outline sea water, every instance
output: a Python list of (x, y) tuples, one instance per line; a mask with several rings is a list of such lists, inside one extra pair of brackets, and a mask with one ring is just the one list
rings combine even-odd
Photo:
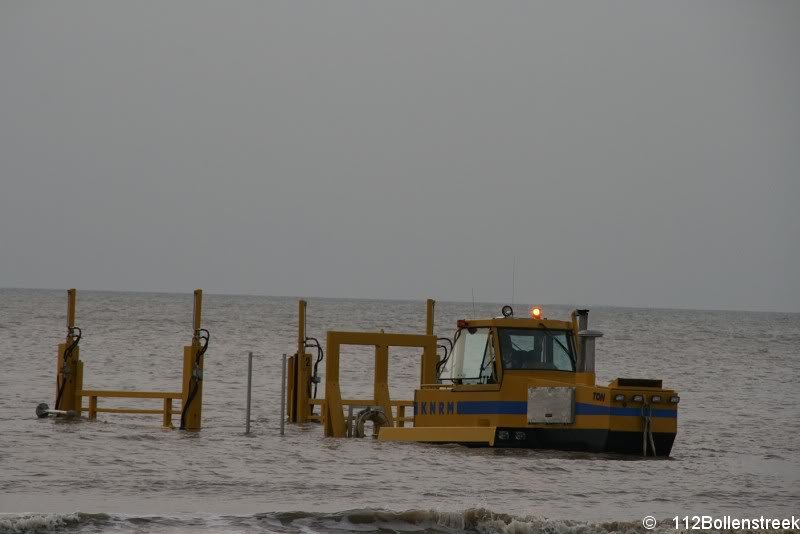
[[(675, 532), (674, 516), (790, 518), (800, 516), (800, 314), (642, 309), (592, 307), (589, 327), (605, 332), (597, 345), (597, 379), (602, 385), (617, 377), (657, 378), (680, 393), (678, 433), (670, 459), (536, 450), (487, 449), (323, 437), (319, 425), (287, 426), (285, 437), (279, 436), (281, 356), (296, 351), (297, 299), (205, 294), (202, 323), (212, 334), (205, 362), (202, 432), (162, 431), (160, 415), (98, 414), (97, 421), (38, 420), (33, 412), (39, 402), (54, 403), (55, 350), (65, 335), (66, 291), (0, 289), (0, 533), (38, 531), (93, 532), (644, 532), (642, 517), (655, 516), (658, 532)], [(84, 388), (180, 391), (182, 348), (191, 338), (192, 295), (79, 291), (76, 325), (84, 329), (80, 356), (85, 363)], [(425, 303), (418, 301), (308, 299), (308, 334), (323, 340), (327, 329), (424, 333)], [(344, 347), (341, 358), (343, 395), (371, 398), (374, 365), (372, 349)], [(419, 374), (419, 350), (399, 349), (390, 352), (390, 392), (395, 399), (411, 399)], [(457, 318), (498, 316), (501, 305), (439, 302), (436, 307), (436, 335), (452, 336)], [(254, 351), (252, 433), (245, 436), (247, 351)], [(100, 406), (160, 408), (160, 400), (100, 399)], [(568, 318), (570, 307), (544, 306), (547, 318)]]

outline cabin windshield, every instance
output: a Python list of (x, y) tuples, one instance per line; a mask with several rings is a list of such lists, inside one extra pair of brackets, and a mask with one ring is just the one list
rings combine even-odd
[(513, 370), (544, 370), (575, 371), (575, 359), (571, 331), (561, 330), (500, 328), (498, 332), (500, 350), (504, 369)]
[(448, 363), (440, 372), (440, 380), (450, 380), (455, 383), (462, 384), (484, 384), (496, 382), (494, 345), (490, 328), (463, 328), (457, 333), (451, 358)]

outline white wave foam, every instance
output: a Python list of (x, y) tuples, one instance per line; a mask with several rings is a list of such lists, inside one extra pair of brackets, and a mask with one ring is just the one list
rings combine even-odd
[[(321, 534), (326, 533), (392, 531), (398, 533), (423, 532), (433, 534), (473, 533), (486, 534), (672, 534), (683, 533), (674, 529), (671, 521), (663, 520), (655, 530), (645, 530), (639, 521), (586, 522), (571, 520), (556, 520), (533, 516), (520, 517), (479, 508), (456, 512), (425, 510), (409, 510), (401, 512), (371, 509), (360, 509), (329, 513), (297, 512), (264, 513), (248, 516), (213, 515), (151, 516), (111, 516), (104, 514), (87, 514), (76, 512), (69, 514), (52, 514), (0, 515), (0, 534), (61, 531), (92, 532), (111, 530), (118, 532), (166, 531), (173, 532), (235, 532), (257, 530), (264, 532)], [(731, 532), (742, 534), (774, 534), (775, 531), (740, 530)]]
[(74, 526), (79, 524), (82, 520), (82, 514), (78, 512), (66, 514), (41, 514), (19, 515), (0, 515), (0, 534), (12, 533), (43, 532), (58, 530), (68, 526)]

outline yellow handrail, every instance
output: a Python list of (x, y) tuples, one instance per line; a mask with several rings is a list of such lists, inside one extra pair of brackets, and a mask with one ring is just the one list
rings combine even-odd
[[(132, 391), (83, 389), (83, 363), (80, 359), (80, 349), (77, 344), (80, 339), (80, 330), (75, 326), (76, 304), (76, 289), (68, 289), (67, 334), (65, 341), (58, 345), (56, 360), (56, 409), (67, 411), (88, 412), (89, 419), (95, 419), (97, 413), (120, 413), (163, 414), (165, 427), (171, 427), (172, 401), (179, 398), (182, 402), (182, 428), (192, 431), (200, 430), (201, 426), (203, 355), (206, 345), (201, 345), (204, 339), (207, 344), (208, 337), (204, 335), (205, 330), (201, 328), (202, 290), (195, 289), (192, 318), (193, 330), (191, 344), (184, 347), (182, 391)], [(115, 408), (97, 408), (97, 398), (120, 398), (163, 399), (163, 409)], [(82, 407), (82, 397), (88, 397), (90, 401), (88, 409)]]
[[(159, 415), (165, 412), (161, 409), (145, 409), (123, 408), (94, 408), (93, 411), (95, 413), (115, 413), (138, 414), (157, 414)], [(82, 411), (87, 412), (91, 410), (88, 408), (82, 408)]]
[[(182, 398), (182, 392), (131, 391), (97, 390), (82, 390), (78, 392), (79, 397), (89, 397), (89, 404), (88, 408), (81, 407), (81, 411), (88, 412), (88, 419), (96, 419), (97, 413), (156, 414), (163, 414), (163, 428), (172, 428), (172, 400)], [(116, 408), (98, 408), (97, 403), (99, 398), (134, 398), (163, 399), (163, 409)]]
[(139, 391), (109, 390), (81, 390), (79, 394), (84, 397), (126, 398), (141, 398), (164, 399), (178, 399), (182, 398), (182, 392)]

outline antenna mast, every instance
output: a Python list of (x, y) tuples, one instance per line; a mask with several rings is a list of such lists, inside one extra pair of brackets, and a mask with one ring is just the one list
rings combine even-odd
[(515, 270), (516, 256), (513, 256), (512, 269), (512, 286), (511, 303), (512, 309), (514, 305), (515, 283)]
[(472, 302), (473, 314), (473, 318), (476, 318), (475, 308), (474, 289), (473, 287), (472, 289)]

